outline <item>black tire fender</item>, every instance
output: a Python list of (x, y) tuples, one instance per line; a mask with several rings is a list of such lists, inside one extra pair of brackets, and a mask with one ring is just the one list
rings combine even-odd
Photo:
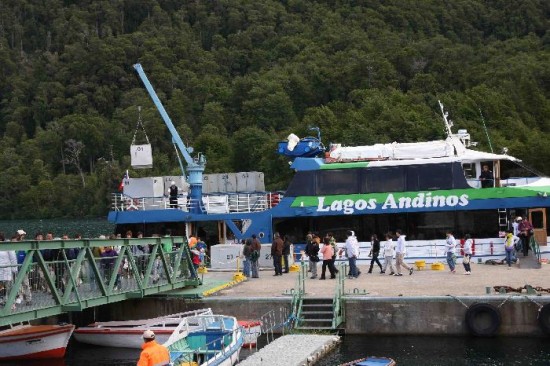
[(545, 334), (550, 335), (550, 303), (544, 305), (539, 309), (538, 320), (539, 324), (542, 330)]
[(465, 320), (468, 329), (473, 335), (481, 337), (489, 337), (494, 336), (501, 324), (501, 315), (499, 310), (493, 305), (485, 303), (477, 303), (470, 306), (466, 312)]

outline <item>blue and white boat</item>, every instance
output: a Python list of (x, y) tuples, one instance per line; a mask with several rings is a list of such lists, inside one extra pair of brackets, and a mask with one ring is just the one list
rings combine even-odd
[(171, 365), (178, 366), (195, 364), (199, 366), (231, 366), (236, 364), (239, 360), (239, 354), (244, 342), (244, 333), (242, 328), (235, 317), (222, 315), (199, 315), (199, 316), (184, 318), (165, 344), (170, 353)]
[[(440, 104), (447, 136), (445, 140), (349, 147), (332, 144), (326, 152), (319, 135), (300, 139), (295, 136), (279, 144), (277, 151), (290, 159), (290, 168), (296, 173), (285, 191), (266, 192), (262, 184), (249, 184), (263, 177), (252, 172), (220, 174), (220, 180), (216, 186), (212, 175), (203, 175), (207, 159), (201, 154), (191, 157), (190, 150), (182, 141), (140, 65), (135, 66), (187, 164), (186, 172), (176, 179), (169, 177), (152, 177), (144, 193), (134, 192), (139, 182), (130, 180), (124, 187), (124, 193), (113, 195), (113, 208), (109, 214), (109, 221), (115, 224), (117, 234), (128, 230), (141, 231), (147, 236), (169, 232), (174, 235), (200, 236), (216, 255), (217, 244), (233, 244), (255, 235), (262, 244), (270, 244), (275, 232), (288, 236), (293, 244), (303, 244), (307, 232), (332, 233), (341, 246), (349, 229), (355, 231), (360, 245), (359, 264), (366, 264), (371, 246), (369, 239), (374, 232), (381, 238), (382, 234), (401, 228), (407, 236), (407, 259), (437, 262), (445, 257), (445, 234), (450, 228), (458, 239), (469, 233), (475, 240), (474, 254), (478, 261), (504, 257), (504, 233), (514, 226), (516, 217), (527, 218), (533, 225), (534, 248), (540, 247), (539, 260), (550, 259), (550, 178), (535, 171), (504, 151), (500, 154), (474, 150), (468, 131), (451, 132), (452, 123)], [(171, 204), (166, 193), (171, 181), (178, 181), (179, 195)], [(492, 179), (480, 178), (485, 166), (492, 171)], [(271, 262), (268, 254), (260, 258), (260, 266), (264, 267)], [(235, 253), (222, 253), (224, 258), (235, 258), (239, 255), (238, 248)]]

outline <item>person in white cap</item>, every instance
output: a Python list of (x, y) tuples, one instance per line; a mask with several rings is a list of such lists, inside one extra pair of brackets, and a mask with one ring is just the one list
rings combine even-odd
[(24, 230), (20, 229), (18, 231), (17, 229), (17, 234), (19, 238), (19, 240), (23, 240), (23, 236), (27, 235), (26, 234), (26, 232)]
[(169, 198), (170, 208), (177, 208), (178, 188), (175, 182), (176, 181), (171, 181), (171, 185), (169, 189)]
[(139, 362), (138, 360), (137, 366), (156, 366), (169, 365), (170, 361), (170, 357), (168, 349), (164, 346), (159, 344), (155, 341), (155, 336), (154, 332), (150, 330), (146, 330), (143, 334), (143, 338), (144, 342), (142, 346), (143, 351), (141, 352)]

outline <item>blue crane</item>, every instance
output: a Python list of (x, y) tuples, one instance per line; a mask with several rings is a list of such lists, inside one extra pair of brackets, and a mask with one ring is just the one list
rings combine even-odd
[(179, 149), (185, 160), (187, 165), (188, 181), (191, 190), (190, 195), (190, 213), (202, 213), (202, 191), (203, 173), (205, 169), (206, 159), (204, 155), (200, 154), (194, 159), (190, 154), (194, 150), (190, 147), (186, 147), (166, 111), (163, 105), (159, 99), (152, 85), (149, 81), (141, 65), (138, 62), (134, 67), (142, 81), (159, 112), (163, 120), (167, 126), (172, 136), (173, 141)]

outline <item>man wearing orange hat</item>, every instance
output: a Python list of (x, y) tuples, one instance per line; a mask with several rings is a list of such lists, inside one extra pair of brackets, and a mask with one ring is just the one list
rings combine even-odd
[(150, 330), (146, 330), (143, 334), (144, 343), (142, 345), (143, 352), (142, 350), (137, 366), (156, 366), (169, 365), (170, 361), (170, 356), (168, 350), (165, 346), (158, 344), (155, 340), (155, 336), (154, 332)]

